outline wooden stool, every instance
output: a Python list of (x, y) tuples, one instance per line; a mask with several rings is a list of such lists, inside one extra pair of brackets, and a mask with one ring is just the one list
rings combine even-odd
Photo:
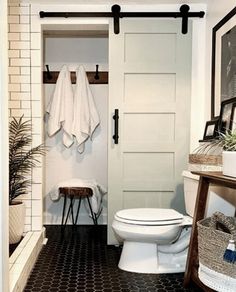
[[(94, 225), (97, 225), (97, 219), (96, 214), (93, 213), (89, 198), (93, 195), (93, 192), (91, 188), (85, 187), (60, 187), (59, 189), (60, 195), (61, 193), (63, 197), (64, 195), (64, 202), (63, 206), (62, 217), (61, 226), (66, 225), (70, 213), (71, 211), (72, 220), (72, 224), (76, 226), (78, 218), (81, 202), (82, 199), (86, 198), (88, 203), (92, 218)], [(76, 214), (75, 221), (74, 218), (74, 212), (73, 208), (74, 202), (76, 198), (79, 198), (78, 208)], [(69, 197), (70, 201), (70, 203), (65, 222), (64, 221), (65, 212), (67, 201), (67, 197)]]

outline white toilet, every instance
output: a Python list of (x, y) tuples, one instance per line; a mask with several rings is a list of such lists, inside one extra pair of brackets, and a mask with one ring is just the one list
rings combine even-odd
[[(191, 231), (192, 220), (196, 198), (196, 181), (194, 181), (190, 172), (183, 172), (186, 213), (190, 216), (186, 216), (172, 209), (146, 208), (127, 209), (118, 211), (115, 215), (112, 225), (112, 227), (119, 241), (124, 243), (119, 263), (119, 268), (126, 271), (141, 273), (176, 273), (185, 271), (186, 260)], [(195, 184), (193, 189), (191, 184)]]

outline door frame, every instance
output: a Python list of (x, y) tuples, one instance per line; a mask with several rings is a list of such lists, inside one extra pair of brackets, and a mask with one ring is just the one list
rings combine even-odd
[(8, 146), (8, 35), (8, 31), (7, 14), (8, 16), (7, 4), (8, 4), (6, 0), (0, 0), (1, 5), (0, 16), (1, 21), (0, 32), (0, 49), (1, 53), (0, 60), (0, 93), (1, 97), (0, 108), (0, 119), (1, 123), (0, 132), (0, 159), (1, 163), (0, 168), (0, 214), (1, 212), (0, 219), (0, 291), (6, 292), (9, 291), (9, 242), (8, 235), (9, 227), (8, 212), (9, 208), (8, 191)]

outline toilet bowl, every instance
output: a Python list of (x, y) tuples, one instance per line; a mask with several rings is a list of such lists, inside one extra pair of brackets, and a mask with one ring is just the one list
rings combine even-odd
[[(121, 210), (116, 213), (113, 220), (112, 227), (118, 240), (123, 243), (121, 257), (118, 265), (120, 269), (127, 271), (139, 273), (152, 273), (152, 274), (185, 272), (185, 268), (192, 223), (193, 209), (192, 205), (195, 205), (196, 194), (190, 195), (185, 198), (188, 202), (186, 205), (186, 211), (190, 216), (184, 215), (173, 209), (151, 208), (138, 208)], [(187, 183), (191, 182), (188, 177)], [(188, 175), (185, 171), (184, 176)]]
[(112, 227), (121, 242), (123, 240), (123, 248), (119, 263), (119, 268), (127, 271), (141, 273), (171, 273), (184, 272), (187, 253), (187, 249), (189, 242), (190, 230), (185, 229), (183, 232), (183, 227), (191, 226), (192, 222), (192, 218), (181, 214), (173, 209), (143, 208), (121, 210), (117, 212), (113, 221)]

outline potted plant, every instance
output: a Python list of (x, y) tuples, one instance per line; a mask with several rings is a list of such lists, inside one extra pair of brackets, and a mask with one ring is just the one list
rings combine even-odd
[(231, 131), (226, 131), (226, 133), (220, 133), (219, 136), (219, 143), (222, 147), (223, 149), (222, 156), (223, 164), (223, 168), (222, 170), (224, 175), (235, 177), (236, 177), (236, 129)]
[(23, 121), (23, 116), (17, 120), (18, 119), (13, 118), (10, 123), (9, 128), (9, 240), (10, 244), (19, 242), (22, 237), (24, 229), (25, 215), (25, 207), (23, 202), (15, 199), (18, 197), (27, 193), (28, 188), (31, 184), (30, 174), (32, 167), (35, 167), (39, 163), (38, 156), (45, 154), (45, 147), (42, 145), (36, 146), (38, 147), (31, 148), (32, 138), (31, 134), (32, 131), (31, 120)]

